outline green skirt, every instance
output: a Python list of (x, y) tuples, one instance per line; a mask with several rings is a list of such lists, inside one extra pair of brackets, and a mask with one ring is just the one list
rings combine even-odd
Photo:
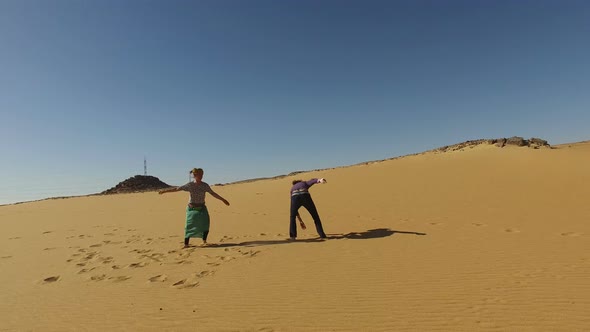
[(186, 213), (185, 238), (191, 238), (195, 237), (202, 238), (204, 237), (204, 233), (209, 231), (210, 223), (210, 219), (206, 205), (202, 207), (193, 208), (187, 206)]

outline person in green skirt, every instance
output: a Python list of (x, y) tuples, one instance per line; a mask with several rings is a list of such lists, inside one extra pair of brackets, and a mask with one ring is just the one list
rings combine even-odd
[(203, 245), (207, 244), (207, 237), (209, 232), (210, 220), (209, 214), (205, 202), (205, 195), (207, 192), (216, 198), (222, 201), (225, 205), (229, 206), (230, 204), (227, 200), (212, 190), (209, 184), (202, 181), (204, 173), (203, 169), (199, 168), (193, 168), (190, 172), (195, 180), (179, 187), (170, 188), (159, 191), (159, 194), (181, 191), (188, 191), (190, 194), (190, 199), (186, 209), (186, 218), (185, 233), (184, 248), (189, 247), (190, 238), (195, 237), (203, 238)]

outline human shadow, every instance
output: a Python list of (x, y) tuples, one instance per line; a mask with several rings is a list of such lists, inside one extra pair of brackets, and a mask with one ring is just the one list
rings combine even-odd
[[(345, 234), (329, 234), (327, 239), (372, 239), (388, 237), (397, 233), (400, 234), (405, 234), (422, 236), (427, 234), (418, 232), (393, 230), (386, 228), (379, 228), (377, 229), (373, 229), (362, 232), (353, 232)], [(314, 238), (310, 239), (299, 239), (294, 241), (289, 239), (273, 240), (260, 240), (248, 241), (237, 243), (223, 243), (209, 244), (206, 248), (215, 248), (238, 247), (249, 247), (273, 245), (304, 243), (314, 243), (323, 242), (326, 240), (319, 238)]]
[(306, 243), (323, 242), (324, 240), (320, 238), (314, 238), (310, 239), (290, 240), (289, 239), (275, 240), (260, 240), (248, 241), (237, 243), (222, 243), (208, 244), (205, 248), (214, 248), (237, 247), (250, 247), (271, 245), (288, 244), (302, 243)]
[(425, 233), (409, 231), (403, 231), (393, 230), (386, 228), (379, 228), (377, 229), (373, 229), (362, 232), (353, 232), (345, 234), (330, 234), (329, 238), (332, 239), (371, 239), (387, 237), (396, 234), (396, 233), (401, 234), (406, 234), (422, 236), (427, 234)]

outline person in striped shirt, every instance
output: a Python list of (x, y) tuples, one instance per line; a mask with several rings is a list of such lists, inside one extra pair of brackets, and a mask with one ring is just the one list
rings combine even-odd
[(297, 237), (296, 217), (300, 217), (298, 211), (300, 207), (305, 207), (313, 218), (319, 237), (323, 239), (327, 238), (314, 202), (309, 192), (309, 188), (315, 184), (320, 183), (327, 183), (326, 179), (320, 178), (321, 179), (314, 178), (308, 181), (296, 180), (292, 182), (293, 185), (290, 191), (291, 200), (290, 213), (290, 229), (289, 227), (290, 240), (295, 240)]

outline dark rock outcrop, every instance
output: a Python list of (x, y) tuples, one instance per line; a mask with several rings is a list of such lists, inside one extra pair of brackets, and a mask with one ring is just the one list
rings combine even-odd
[(525, 138), (513, 136), (515, 137), (508, 138), (506, 141), (506, 145), (525, 146), (529, 145), (527, 144), (528, 142), (524, 139)]
[(499, 147), (504, 147), (506, 144), (507, 139), (506, 138), (503, 138), (499, 139), (493, 140), (496, 141), (496, 145)]
[(156, 177), (152, 176), (136, 175), (121, 182), (114, 187), (100, 193), (104, 195), (109, 194), (129, 193), (140, 192), (153, 191), (167, 188), (171, 187), (171, 186), (161, 181)]
[(494, 144), (499, 147), (504, 147), (508, 145), (516, 146), (521, 147), (528, 147), (532, 148), (537, 149), (541, 147), (545, 147), (549, 148), (550, 146), (547, 141), (539, 138), (532, 138), (527, 140), (522, 137), (513, 136), (509, 138), (487, 139), (472, 140), (448, 146), (444, 146), (440, 148), (431, 151), (440, 152), (445, 152), (461, 150), (468, 147), (473, 147), (477, 145), (486, 144)]
[(540, 147), (545, 147), (549, 146), (548, 142), (539, 138), (532, 138), (528, 140), (529, 144), (529, 146), (531, 146), (535, 148)]

